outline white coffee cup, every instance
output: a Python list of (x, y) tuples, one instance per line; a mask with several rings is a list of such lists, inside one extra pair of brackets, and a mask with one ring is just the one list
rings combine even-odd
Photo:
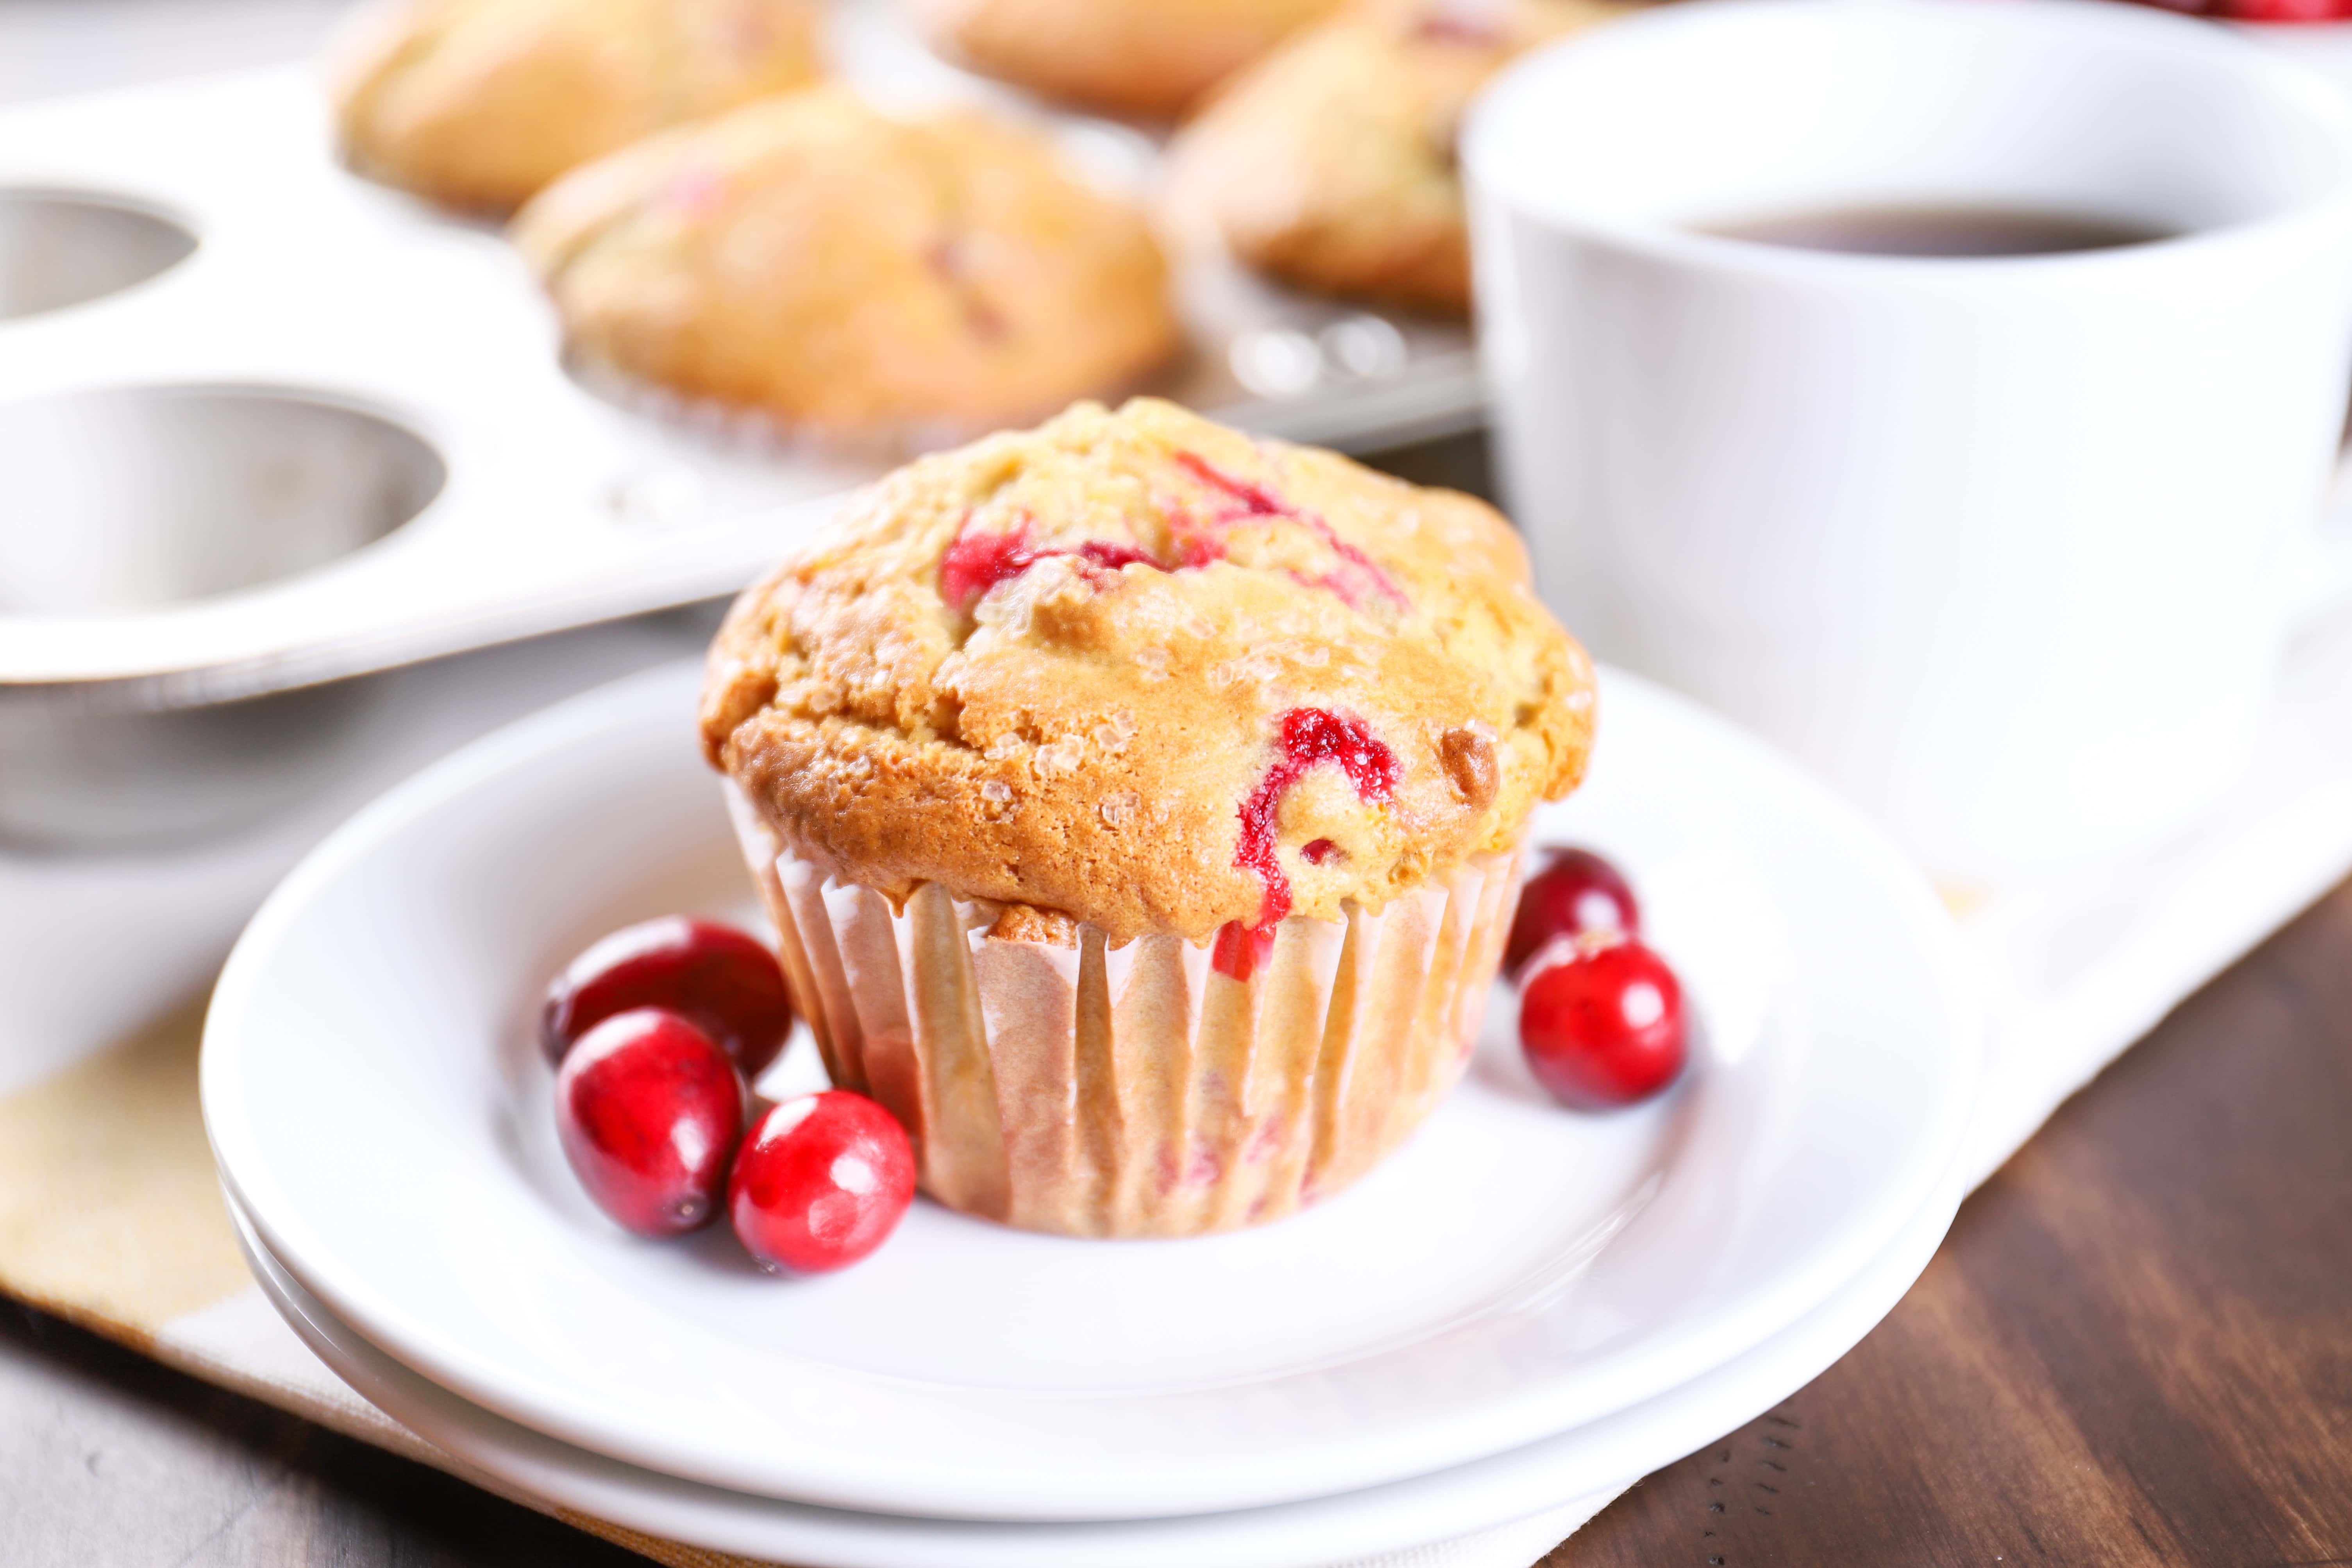
[[(1465, 134), (1480, 317), (1506, 488), (1549, 602), (1595, 652), (1696, 695), (1780, 742), (1881, 816), (1944, 878), (1986, 883), (2127, 848), (2174, 823), (2222, 777), (2273, 686), (2345, 419), (2352, 349), (2352, 109), (2321, 81), (2215, 27), (2135, 6), (2042, 0), (1694, 0), (1586, 33), (1514, 66), (1476, 104)], [(1707, 236), (1692, 226), (1815, 210), (1884, 205), (2030, 207), (2137, 222), (2181, 237), (2102, 250), (1981, 259), (1832, 254)]]

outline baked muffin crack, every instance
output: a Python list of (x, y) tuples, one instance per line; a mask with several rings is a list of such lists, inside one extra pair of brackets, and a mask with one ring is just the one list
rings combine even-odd
[[(1493, 510), (1467, 497), (1414, 488), (1333, 456), (1227, 432), (1170, 405), (1140, 398), (1114, 412), (1084, 404), (1036, 430), (997, 437), (910, 465), (850, 503), (834, 529), (740, 600), (713, 648), (703, 716), (706, 746), (779, 837), (803, 858), (896, 896), (932, 880), (963, 897), (1061, 910), (1121, 943), (1150, 932), (1214, 943), (1222, 928), (1261, 929), (1272, 903), (1318, 921), (1383, 910), (1399, 893), (1475, 857), (1507, 849), (1535, 801), (1566, 793), (1580, 775), (1592, 722), (1591, 665), (1536, 602), (1517, 542)], [(1291, 752), (1285, 733), (1325, 713), (1329, 735), (1386, 763), (1361, 776)]]

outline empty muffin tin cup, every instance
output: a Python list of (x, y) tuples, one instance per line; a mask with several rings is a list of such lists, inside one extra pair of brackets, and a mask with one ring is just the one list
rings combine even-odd
[[(0, 475), (9, 516), (26, 524), (0, 529), (0, 616), (121, 617), (128, 636), (141, 614), (256, 587), (331, 564), (420, 515), (444, 487), (446, 467), (428, 442), (386, 417), (330, 398), (273, 388), (169, 386), (105, 390), (0, 405)], [(0, 689), (0, 837), (73, 849), (146, 846), (216, 836), (278, 815), (330, 782), (376, 682), (349, 681), (214, 702), (161, 701), (149, 683), (64, 683)]]
[(37, 315), (103, 298), (153, 279), (185, 260), (197, 247), (197, 236), (178, 221), (133, 201), (93, 194), (61, 191), (0, 189), (0, 321)]
[(100, 390), (0, 405), (0, 478), (8, 514), (39, 524), (0, 530), (0, 615), (75, 616), (152, 609), (261, 585), (327, 564), (389, 533), (423, 511), (446, 483), (446, 465), (426, 441), (383, 416), (327, 398), (270, 388), (164, 386)]
[(352, 742), (361, 735), (385, 677), (348, 680), (234, 701), (171, 710), (109, 709), (105, 704), (0, 693), (0, 841), (20, 848), (85, 854), (170, 848), (227, 837), (280, 818), (343, 777)]

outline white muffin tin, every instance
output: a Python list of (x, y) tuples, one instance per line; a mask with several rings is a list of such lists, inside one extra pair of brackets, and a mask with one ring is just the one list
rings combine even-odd
[[(290, 67), (21, 106), (0, 114), (0, 692), (146, 710), (236, 700), (732, 590), (786, 548), (884, 456), (797, 448), (705, 412), (627, 407), (576, 383), (562, 364), (557, 324), (524, 267), (492, 226), (455, 219), (340, 169), (315, 72)], [(1465, 333), (1286, 298), (1210, 258), (1183, 268), (1180, 287), (1197, 334), (1192, 363), (1155, 389), (1269, 433), (1363, 448), (1467, 423), (1477, 405)], [(877, 97), (906, 102), (999, 93), (924, 57), (874, 5), (848, 5), (835, 18), (837, 63)], [(1057, 120), (1074, 149), (1094, 166), (1148, 171), (1153, 149), (1140, 134), (1098, 122)]]
[[(85, 842), (124, 814), (169, 816), (164, 796), (249, 781), (257, 736), (325, 733), (319, 698), (275, 696), (467, 648), (733, 592), (898, 454), (798, 446), (735, 416), (603, 395), (566, 373), (553, 312), (495, 225), (453, 217), (340, 168), (318, 73), (300, 65), (34, 103), (0, 111), (0, 754), (20, 763), (0, 784), (0, 837)], [(1150, 387), (1247, 427), (1360, 450), (1465, 426), (1477, 416), (1477, 383), (1465, 331), (1285, 295), (1206, 253), (1179, 266), (1179, 290), (1196, 343), (1188, 363)], [(1152, 140), (1126, 127), (1056, 115), (938, 63), (871, 0), (836, 7), (830, 43), (838, 71), (894, 108), (977, 98), (1047, 121), (1082, 167), (1108, 181), (1148, 186), (1158, 154)], [(236, 723), (216, 734), (196, 717), (226, 703)], [(152, 778), (149, 814), (124, 785)]]

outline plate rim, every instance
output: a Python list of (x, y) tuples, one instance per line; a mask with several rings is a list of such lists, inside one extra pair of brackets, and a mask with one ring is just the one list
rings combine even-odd
[[(1768, 1289), (1750, 1290), (1746, 1310), (1634, 1347), (1570, 1378), (1573, 1398), (1538, 1387), (1422, 1423), (1413, 1445), (1320, 1442), (1322, 1456), (1280, 1481), (1262, 1473), (1128, 1480), (1125, 1489), (1053, 1479), (1024, 1492), (992, 1473), (985, 1488), (924, 1476), (910, 1483), (887, 1466), (848, 1466), (795, 1452), (780, 1469), (773, 1456), (714, 1455), (517, 1384), (445, 1325), (418, 1321), (343, 1265), (329, 1238), (289, 1235), (274, 1215), (268, 1167), (230, 1081), (239, 1021), (272, 951), (313, 900), (389, 835), (545, 754), (645, 721), (656, 694), (669, 694), (694, 678), (698, 660), (659, 666), (555, 704), (464, 746), (372, 800), (304, 858), (269, 897), (232, 951), (207, 1014), (199, 1081), (206, 1130), (221, 1173), (275, 1255), (304, 1262), (315, 1293), (344, 1321), (422, 1376), (523, 1426), (625, 1462), (730, 1489), (848, 1509), (970, 1520), (1108, 1520), (1223, 1511), (1360, 1489), (1503, 1451), (1631, 1405), (1729, 1360), (1783, 1329), (1862, 1268), (1963, 1153), (1982, 1064), (1981, 1031), (1958, 938), (1939, 900), (1890, 838), (1794, 763), (1696, 703), (1620, 670), (1604, 669), (1604, 693), (1631, 689), (1739, 750), (1814, 800), (1913, 906), (1950, 1006), (1941, 1015), (1939, 1073), (1948, 1082), (1906, 1180), (1873, 1194), (1808, 1268), (1783, 1271)], [(241, 1170), (264, 1177), (261, 1202)]]
[[(1476, 1471), (1514, 1473), (1515, 1484), (1532, 1490), (1531, 1471), (1550, 1479), (1559, 1474), (1551, 1448), (1593, 1431), (1581, 1427), (1454, 1468), (1358, 1491), (1192, 1518), (1068, 1523), (964, 1521), (877, 1514), (740, 1492), (629, 1464), (512, 1421), (429, 1379), (332, 1314), (292, 1267), (263, 1247), (232, 1193), (231, 1219), (264, 1297), (318, 1358), (372, 1405), (423, 1439), (532, 1499), (706, 1549), (847, 1568), (1078, 1568), (1077, 1553), (1040, 1563), (1038, 1547), (1048, 1532), (1076, 1529), (1092, 1538), (1084, 1561), (1091, 1568), (1097, 1547), (1115, 1547), (1129, 1561), (1143, 1538), (1171, 1530), (1215, 1530), (1219, 1522), (1263, 1521), (1277, 1529), (1307, 1526), (1306, 1518), (1395, 1487), (1441, 1486)], [(1832, 1299), (1733, 1361), (1591, 1425), (1595, 1428), (1660, 1419), (1657, 1406), (1696, 1397), (1702, 1384), (1743, 1376), (1780, 1389), (1759, 1403), (1751, 1387), (1713, 1396), (1738, 1412), (1727, 1425), (1675, 1411), (1663, 1419), (1672, 1435), (1651, 1433), (1634, 1449), (1631, 1473), (1565, 1498), (1536, 1502), (1503, 1518), (1338, 1542), (1318, 1535), (1316, 1551), (1362, 1554), (1430, 1549), (1480, 1530), (1500, 1528), (1580, 1500), (1604, 1505), (1642, 1476), (1760, 1415), (1820, 1375), (1884, 1321), (1937, 1252), (1966, 1194), (1965, 1172), (1957, 1165), (1920, 1210)], [(541, 1464), (560, 1475), (611, 1465), (625, 1485), (646, 1480), (683, 1497), (685, 1507), (727, 1510), (724, 1532), (698, 1533), (677, 1511), (616, 1510), (588, 1483), (544, 1490), (505, 1471), (484, 1450), (515, 1440), (544, 1448)], [(389, 1376), (420, 1384), (419, 1397), (448, 1407), (448, 1421), (413, 1426), (363, 1385), (382, 1388), (384, 1370), (365, 1365), (356, 1382), (344, 1366), (348, 1355), (268, 1275), (271, 1266), (333, 1320), (332, 1325), (389, 1365)], [(1191, 1568), (1212, 1543), (1224, 1568), (1293, 1568), (1297, 1553), (1265, 1544), (1245, 1555), (1229, 1535), (1196, 1546), (1160, 1546), (1150, 1568)], [(835, 1555), (821, 1534), (789, 1534), (803, 1514), (814, 1516), (814, 1530), (886, 1532), (852, 1555)], [(1854, 1290), (1866, 1292), (1866, 1304), (1849, 1316), (1842, 1310)], [(1795, 1376), (1759, 1371), (1781, 1360), (1801, 1369)], [(938, 1536), (928, 1556), (906, 1532)], [(975, 1551), (973, 1530), (1001, 1537)]]

